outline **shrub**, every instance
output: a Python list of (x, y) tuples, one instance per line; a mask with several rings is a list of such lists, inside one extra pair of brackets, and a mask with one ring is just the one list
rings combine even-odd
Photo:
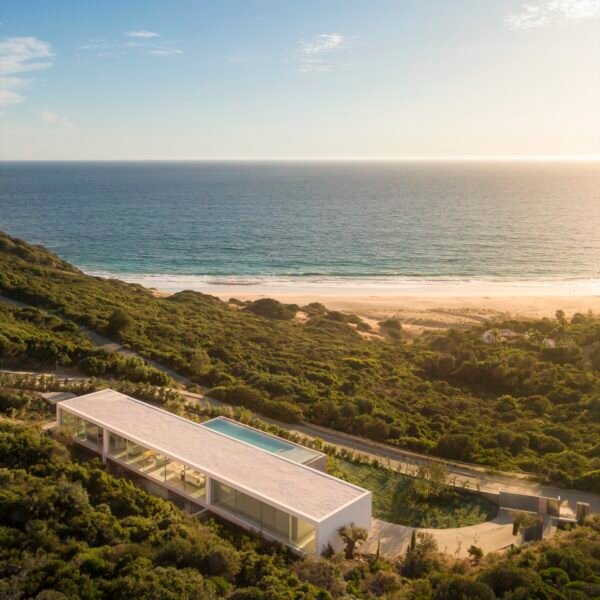
[(600, 494), (600, 469), (590, 471), (574, 479), (573, 484), (575, 488), (579, 489), (594, 492)]
[(119, 338), (126, 330), (130, 328), (133, 322), (130, 316), (122, 309), (115, 309), (108, 318), (108, 323), (106, 327), (106, 330), (109, 335)]
[(244, 309), (245, 310), (260, 316), (278, 320), (288, 320), (293, 318), (298, 310), (297, 305), (286, 305), (274, 299), (268, 298), (262, 298), (248, 304)]

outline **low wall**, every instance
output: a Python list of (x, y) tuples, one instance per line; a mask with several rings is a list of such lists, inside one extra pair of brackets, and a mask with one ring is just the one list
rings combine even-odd
[(501, 508), (505, 508), (511, 510), (520, 510), (537, 514), (558, 517), (560, 516), (560, 502), (559, 498), (522, 494), (518, 493), (501, 491), (497, 493), (480, 491), (476, 493), (492, 502)]

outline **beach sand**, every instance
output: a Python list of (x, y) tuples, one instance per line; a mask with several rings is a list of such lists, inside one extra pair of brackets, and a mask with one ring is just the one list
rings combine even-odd
[[(484, 289), (486, 295), (477, 295), (477, 289), (470, 289), (465, 295), (456, 295), (457, 290), (452, 288), (445, 290), (439, 287), (431, 290), (421, 290), (416, 294), (395, 294), (389, 288), (384, 291), (369, 289), (362, 293), (359, 289), (314, 289), (300, 288), (296, 291), (289, 289), (265, 289), (260, 291), (242, 286), (220, 288), (212, 287), (198, 290), (218, 297), (225, 301), (234, 298), (242, 301), (270, 297), (285, 303), (291, 303), (303, 306), (312, 302), (320, 302), (330, 309), (358, 315), (377, 331), (377, 323), (387, 318), (399, 318), (405, 332), (414, 336), (428, 330), (477, 325), (496, 319), (512, 318), (519, 319), (553, 317), (557, 310), (563, 310), (568, 317), (577, 312), (591, 311), (600, 315), (600, 294), (591, 294), (592, 289), (586, 288), (582, 296), (570, 289), (568, 295), (552, 295), (553, 289), (540, 289), (538, 295), (522, 295), (525, 290), (505, 286), (495, 289)], [(172, 291), (156, 292), (160, 295), (169, 295)], [(298, 320), (302, 322), (301, 313)]]
[(255, 300), (262, 297), (273, 297), (284, 303), (293, 303), (302, 306), (312, 302), (321, 302), (329, 309), (356, 314), (372, 325), (384, 319), (394, 317), (400, 319), (404, 329), (417, 334), (428, 329), (444, 329), (450, 327), (462, 327), (480, 324), (495, 318), (534, 318), (553, 317), (557, 310), (563, 310), (568, 317), (577, 312), (586, 312), (591, 309), (594, 313), (600, 313), (600, 296), (563, 297), (553, 296), (524, 297), (520, 296), (475, 297), (429, 296), (363, 296), (355, 294), (328, 295), (320, 294), (300, 294), (276, 292), (267, 294), (251, 293), (240, 293), (238, 289), (236, 294), (210, 292), (226, 301), (233, 296), (241, 300)]

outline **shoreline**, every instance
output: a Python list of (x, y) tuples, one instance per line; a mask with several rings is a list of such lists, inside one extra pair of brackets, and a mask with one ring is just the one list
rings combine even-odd
[[(568, 317), (577, 312), (600, 312), (600, 280), (536, 281), (513, 281), (403, 280), (396, 286), (390, 281), (374, 281), (340, 280), (336, 285), (330, 280), (251, 282), (242, 285), (218, 283), (212, 278), (213, 284), (202, 278), (189, 276), (130, 276), (121, 274), (117, 277), (131, 283), (138, 283), (150, 289), (158, 296), (167, 297), (179, 291), (192, 290), (215, 296), (224, 301), (234, 298), (245, 302), (270, 297), (285, 303), (304, 306), (312, 302), (320, 302), (329, 309), (356, 314), (378, 331), (378, 321), (393, 317), (400, 320), (406, 332), (413, 337), (428, 330), (479, 325), (493, 319), (521, 319), (553, 317), (557, 310), (563, 310)], [(108, 273), (91, 273), (100, 276), (116, 276)]]
[(323, 276), (207, 276), (166, 274), (112, 273), (114, 272), (84, 270), (86, 274), (109, 279), (113, 278), (169, 293), (174, 293), (185, 290), (196, 291), (221, 297), (227, 295), (241, 299), (245, 296), (260, 297), (321, 297), (340, 296), (370, 298), (410, 298), (421, 297), (425, 298), (542, 297), (562, 297), (567, 298), (590, 297), (600, 297), (600, 278), (528, 279), (483, 279), (452, 277), (366, 277), (362, 278)]

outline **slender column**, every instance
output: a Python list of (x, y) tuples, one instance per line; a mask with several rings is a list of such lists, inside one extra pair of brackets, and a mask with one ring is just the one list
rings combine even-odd
[(205, 484), (206, 490), (206, 503), (209, 507), (212, 503), (212, 480), (210, 477), (206, 476)]
[(101, 431), (103, 431), (103, 439), (102, 458), (102, 462), (106, 464), (106, 458), (109, 452), (109, 431), (105, 428)]

